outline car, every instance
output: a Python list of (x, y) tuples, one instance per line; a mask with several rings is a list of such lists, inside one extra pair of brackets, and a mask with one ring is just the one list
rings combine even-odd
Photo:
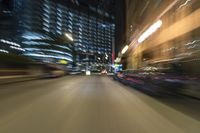
[(101, 70), (101, 75), (107, 75), (107, 70), (106, 69), (102, 71)]

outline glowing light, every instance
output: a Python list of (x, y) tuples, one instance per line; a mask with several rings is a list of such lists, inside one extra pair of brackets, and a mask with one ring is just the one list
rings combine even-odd
[(10, 46), (10, 48), (21, 51), (26, 51), (22, 48), (16, 47), (14, 46)]
[(60, 45), (55, 45), (58, 47), (69, 50), (69, 51), (73, 51), (68, 47)]
[(126, 45), (121, 52), (121, 54), (127, 53), (125, 52), (127, 51), (129, 47), (130, 46)]
[(92, 74), (91, 73), (90, 71), (86, 71), (86, 75), (88, 76)]
[(1, 39), (0, 39), (1, 42), (12, 45), (18, 47), (22, 47), (18, 44), (7, 40)]
[(185, 44), (186, 46), (196, 44), (194, 43), (200, 42), (200, 40), (195, 40), (191, 42)]
[(39, 54), (28, 53), (24, 55), (28, 56), (37, 57), (49, 58), (62, 59), (69, 61), (74, 61), (72, 59), (67, 57), (61, 56), (48, 55), (40, 54)]
[(108, 54), (106, 52), (105, 56), (108, 58)]
[(46, 35), (39, 34), (37, 33), (27, 32), (23, 34), (22, 37), (28, 40), (36, 40), (43, 39), (54, 40)]
[(185, 6), (190, 2), (193, 0), (186, 0), (186, 2), (184, 4), (180, 5), (179, 9), (180, 8), (181, 8)]
[(117, 57), (119, 58), (116, 58), (115, 63), (116, 61), (116, 63), (121, 61), (121, 58)]
[(9, 53), (7, 50), (1, 49), (0, 48), (0, 52), (7, 53)]
[(69, 64), (68, 63), (68, 61), (64, 60), (59, 60), (59, 63), (65, 65)]
[(31, 51), (40, 51), (51, 52), (60, 54), (69, 55), (67, 56), (71, 56), (73, 55), (69, 53), (56, 50), (49, 49), (45, 49), (33, 48), (25, 48), (26, 50)]
[(73, 41), (74, 40), (71, 34), (66, 33), (65, 36), (71, 41)]
[(49, 46), (49, 44), (44, 42), (40, 42), (28, 41), (23, 41), (22, 43), (29, 45), (38, 45)]
[(159, 20), (151, 26), (139, 37), (138, 42), (141, 43), (145, 40), (151, 35), (159, 29), (162, 25), (162, 21), (160, 20)]

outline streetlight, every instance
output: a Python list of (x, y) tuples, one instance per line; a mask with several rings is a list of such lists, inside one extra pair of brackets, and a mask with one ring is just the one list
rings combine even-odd
[(73, 41), (74, 40), (71, 34), (67, 33), (64, 35), (71, 41)]
[(125, 52), (127, 51), (129, 47), (130, 46), (126, 45), (121, 52), (121, 54), (127, 53)]
[(162, 21), (160, 20), (159, 20), (156, 22), (151, 26), (139, 37), (138, 42), (141, 43), (145, 40), (151, 35), (159, 29), (162, 25)]

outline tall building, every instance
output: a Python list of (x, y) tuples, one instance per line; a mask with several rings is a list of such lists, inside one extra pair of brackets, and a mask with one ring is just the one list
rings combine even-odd
[(21, 15), (22, 20), (19, 27), (21, 27), (22, 35), (21, 33), (22, 40), (22, 44), (25, 51), (23, 54), (37, 60), (40, 60), (44, 62), (55, 63), (59, 63), (61, 59), (62, 60), (66, 60), (67, 62), (72, 63), (73, 62), (72, 43), (70, 43), (67, 39), (67, 37), (64, 41), (62, 38), (64, 37), (65, 33), (71, 33), (67, 26), (68, 26), (68, 23), (64, 20), (67, 20), (66, 16), (68, 15), (65, 11), (65, 7), (48, 0), (39, 0), (35, 1), (29, 0), (25, 0), (27, 1), (22, 1), (24, 2), (22, 6), (23, 13)]
[[(14, 14), (11, 18), (16, 18), (13, 25), (16, 27), (16, 31), (15, 35), (20, 41), (16, 42), (13, 36), (8, 39), (2, 36), (3, 41), (9, 41), (20, 45), (20, 48), (15, 50), (21, 50), (23, 55), (31, 57), (33, 59), (45, 62), (57, 63), (60, 60), (65, 60), (69, 62), (75, 62), (77, 65), (85, 67), (86, 66), (91, 69), (98, 66), (111, 64), (112, 60), (112, 47), (114, 38), (115, 28), (114, 21), (108, 21), (105, 16), (103, 16), (90, 9), (84, 10), (76, 8), (76, 9), (63, 2), (57, 2), (53, 0), (10, 0), (9, 5), (17, 5), (17, 9)], [(72, 37), (72, 40), (67, 39), (66, 34)], [(7, 29), (11, 28), (8, 26), (3, 26)], [(5, 49), (5, 50), (9, 52), (9, 49)]]
[(0, 53), (11, 53), (20, 54), (25, 50), (23, 49), (22, 48), (20, 42), (21, 42), (20, 37), (20, 31), (18, 25), (20, 21), (19, 21), (20, 19), (18, 15), (15, 14), (19, 14), (22, 1), (20, 0), (0, 0)]

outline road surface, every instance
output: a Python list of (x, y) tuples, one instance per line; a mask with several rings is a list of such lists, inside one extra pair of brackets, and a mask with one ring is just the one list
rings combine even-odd
[(164, 98), (158, 99), (154, 98), (114, 81), (110, 78), (105, 76), (70, 76), (62, 78), (52, 79), (34, 81), (4, 85), (0, 86), (0, 133), (200, 133), (200, 105), (199, 101), (181, 98)]

